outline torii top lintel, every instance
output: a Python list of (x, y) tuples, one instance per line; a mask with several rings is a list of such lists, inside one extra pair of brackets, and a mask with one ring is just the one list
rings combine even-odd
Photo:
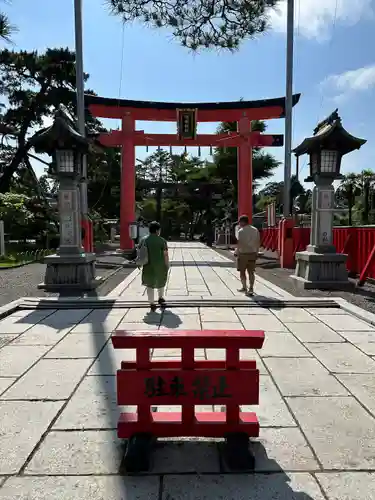
[[(112, 98), (107, 98), (90, 95), (85, 95), (85, 103), (95, 117), (106, 118), (120, 119), (129, 113), (135, 120), (150, 121), (176, 121), (176, 115), (177, 109), (197, 109), (197, 120), (200, 122), (211, 122), (222, 121), (231, 122), (238, 121), (245, 116), (252, 120), (264, 120), (285, 117), (285, 98), (278, 98), (250, 101), (217, 102), (197, 103), (183, 103), (161, 102), (127, 100)], [(293, 95), (293, 106), (299, 102), (300, 94)]]

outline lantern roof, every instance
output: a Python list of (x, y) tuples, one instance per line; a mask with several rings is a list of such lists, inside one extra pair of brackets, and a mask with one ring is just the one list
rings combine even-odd
[(37, 153), (47, 153), (51, 155), (55, 152), (56, 149), (68, 149), (77, 150), (83, 153), (89, 152), (92, 141), (83, 136), (78, 132), (76, 124), (62, 105), (61, 105), (54, 115), (54, 120), (51, 126), (38, 131), (29, 141)]
[(367, 142), (366, 140), (353, 136), (343, 127), (341, 118), (339, 116), (337, 108), (332, 114), (318, 124), (314, 131), (314, 136), (303, 139), (302, 143), (293, 150), (296, 156), (300, 156), (307, 153), (325, 148), (337, 150), (343, 155), (344, 155), (358, 149)]

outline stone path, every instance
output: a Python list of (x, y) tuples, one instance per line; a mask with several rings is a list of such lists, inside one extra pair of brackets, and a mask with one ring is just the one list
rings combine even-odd
[[(375, 326), (339, 308), (294, 308), (274, 309), (244, 307), (182, 307), (150, 314), (148, 308), (128, 309), (19, 310), (0, 322), (0, 499), (140, 500), (219, 500), (370, 500), (375, 496)], [(255, 353), (243, 351), (242, 358), (256, 359), (261, 375), (260, 405), (256, 409), (261, 425), (260, 437), (251, 444), (256, 460), (256, 471), (252, 474), (230, 474), (225, 469), (217, 442), (208, 440), (166, 441), (156, 448), (151, 473), (138, 477), (123, 476), (120, 469), (125, 445), (116, 438), (116, 427), (119, 410), (116, 404), (115, 373), (122, 359), (134, 359), (134, 352), (120, 354), (111, 347), (110, 336), (115, 329), (154, 330), (165, 327), (183, 329), (264, 329), (266, 337), (264, 348)], [(175, 245), (168, 294), (187, 297), (188, 293), (216, 297), (216, 283), (222, 283), (220, 294), (236, 295), (235, 271), (211, 250), (202, 247), (181, 249), (181, 245)], [(124, 297), (142, 293), (136, 274), (119, 288)], [(219, 350), (204, 349), (196, 353), (198, 359), (220, 359), (225, 354)], [(154, 349), (153, 358), (176, 358), (176, 352)], [(270, 285), (259, 280), (258, 293), (278, 294)], [(195, 266), (187, 263), (201, 258), (210, 264)], [(375, 317), (367, 312), (367, 319), (375, 324)], [(182, 260), (186, 266), (176, 265)]]
[[(243, 298), (243, 294), (237, 291), (241, 286), (237, 270), (233, 262), (200, 243), (169, 243), (169, 250), (171, 267), (166, 288), (166, 297), (172, 299), (197, 299), (214, 298), (218, 299)], [(121, 284), (115, 288), (108, 296), (120, 296), (135, 299), (146, 299), (145, 290), (140, 281), (140, 271), (135, 271)], [(289, 293), (257, 276), (255, 285), (256, 295), (270, 298), (284, 298), (293, 297)]]

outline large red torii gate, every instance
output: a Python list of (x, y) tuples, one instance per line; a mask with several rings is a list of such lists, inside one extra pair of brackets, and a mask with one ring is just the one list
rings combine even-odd
[[(123, 129), (100, 135), (99, 140), (106, 147), (122, 147), (121, 197), (120, 220), (120, 246), (122, 250), (130, 250), (133, 244), (129, 232), (129, 225), (135, 221), (135, 146), (174, 146), (181, 147), (188, 146), (238, 147), (238, 214), (246, 214), (252, 219), (252, 147), (283, 146), (283, 135), (268, 135), (251, 131), (251, 122), (255, 120), (264, 120), (285, 117), (285, 98), (280, 98), (263, 100), (210, 103), (177, 103), (138, 101), (115, 99), (86, 95), (85, 101), (93, 116), (100, 118), (121, 119)], [(237, 122), (237, 132), (225, 134), (207, 134), (195, 135), (190, 138), (184, 138), (176, 134), (150, 134), (136, 129), (136, 120), (147, 121), (178, 121), (181, 110), (194, 112), (195, 122)], [(293, 105), (298, 103), (301, 94), (295, 94), (293, 98)]]

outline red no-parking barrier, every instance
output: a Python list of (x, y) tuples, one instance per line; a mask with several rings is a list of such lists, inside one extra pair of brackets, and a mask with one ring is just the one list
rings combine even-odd
[[(156, 332), (118, 331), (112, 336), (112, 342), (115, 349), (136, 349), (136, 362), (122, 362), (121, 369), (117, 371), (117, 396), (119, 405), (137, 405), (137, 413), (122, 413), (118, 422), (118, 438), (130, 439), (125, 460), (128, 471), (148, 470), (148, 455), (152, 438), (165, 437), (226, 437), (226, 452), (228, 464), (231, 468), (252, 468), (253, 460), (248, 448), (249, 437), (257, 437), (259, 433), (259, 424), (256, 414), (252, 412), (240, 412), (240, 405), (259, 405), (259, 372), (254, 361), (240, 361), (240, 349), (260, 349), (264, 341), (264, 331), (228, 330), (194, 331), (162, 330)], [(226, 349), (226, 359), (222, 361), (194, 360), (194, 352), (196, 348)], [(151, 361), (150, 350), (156, 348), (171, 349), (181, 349), (181, 361)], [(226, 412), (195, 412), (195, 405), (215, 405), (226, 405)], [(151, 407), (158, 405), (181, 405), (182, 412), (153, 412)]]

